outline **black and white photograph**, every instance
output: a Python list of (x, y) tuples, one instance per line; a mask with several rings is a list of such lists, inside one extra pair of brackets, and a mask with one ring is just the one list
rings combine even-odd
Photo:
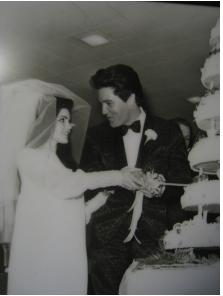
[(25, 1), (0, 1), (0, 295), (220, 295), (220, 1)]

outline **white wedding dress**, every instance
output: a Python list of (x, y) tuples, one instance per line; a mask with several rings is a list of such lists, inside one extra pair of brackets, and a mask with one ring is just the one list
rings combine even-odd
[(16, 212), (15, 225), (13, 233), (10, 255), (8, 283), (8, 294), (27, 294), (31, 295), (36, 294), (42, 295), (59, 294), (65, 295), (72, 294), (74, 295), (87, 294), (87, 261), (85, 239), (85, 207), (83, 193), (86, 189), (90, 189), (118, 184), (121, 176), (113, 172), (85, 174), (81, 169), (75, 173), (64, 167), (56, 155), (48, 153), (45, 150), (26, 148), (19, 153), (18, 162), (18, 166), (22, 185), (18, 199)]

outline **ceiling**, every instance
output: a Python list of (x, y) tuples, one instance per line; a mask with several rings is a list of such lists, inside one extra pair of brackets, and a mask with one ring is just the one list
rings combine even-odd
[[(87, 101), (92, 107), (91, 117), (89, 125), (92, 126), (106, 120), (101, 114), (100, 104), (97, 99), (97, 93), (89, 86), (89, 78), (100, 68), (120, 63), (132, 66), (139, 75), (143, 87), (146, 104), (152, 114), (168, 119), (178, 116), (183, 117), (190, 121), (196, 134), (197, 128), (193, 120), (193, 112), (196, 106), (185, 99), (192, 97), (205, 95), (205, 89), (201, 82), (201, 70), (210, 50), (209, 42), (211, 31), (220, 16), (220, 2), (211, 2), (211, 6), (204, 5), (206, 2), (194, 2), (176, 3), (167, 2), (95, 1), (53, 2), (37, 1), (20, 2), (0, 1), (0, 83), (3, 84), (20, 79), (33, 78), (63, 85)], [(99, 33), (111, 42), (101, 46), (92, 47), (82, 42), (80, 38), (91, 33)]]

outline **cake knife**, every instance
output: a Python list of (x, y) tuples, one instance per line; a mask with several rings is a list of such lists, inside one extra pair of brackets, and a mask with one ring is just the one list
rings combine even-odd
[(191, 184), (187, 184), (173, 183), (164, 182), (160, 182), (159, 181), (160, 185), (169, 186), (178, 186), (185, 187)]

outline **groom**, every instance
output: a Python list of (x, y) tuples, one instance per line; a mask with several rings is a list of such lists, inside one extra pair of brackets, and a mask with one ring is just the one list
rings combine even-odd
[[(165, 178), (166, 182), (179, 183), (190, 183), (190, 171), (187, 159), (187, 154), (182, 134), (178, 126), (166, 120), (146, 114), (143, 108), (143, 96), (142, 87), (138, 75), (131, 67), (124, 65), (115, 65), (104, 69), (99, 69), (90, 81), (92, 87), (98, 90), (99, 100), (102, 106), (102, 113), (107, 117), (107, 121), (89, 130), (82, 156), (81, 168), (88, 172), (95, 171), (118, 170), (127, 166), (131, 167), (142, 168), (144, 172), (156, 173)], [(94, 289), (96, 294), (117, 294), (122, 277), (125, 271), (135, 258), (147, 257), (159, 252), (159, 240), (167, 227), (167, 217), (166, 204), (169, 200), (179, 198), (183, 193), (182, 187), (167, 186), (163, 189), (161, 185), (158, 190), (144, 190), (142, 196), (142, 213), (137, 225), (135, 236), (127, 240), (125, 239), (129, 234), (129, 229), (132, 219), (133, 211), (129, 211), (136, 197), (136, 193), (119, 187), (114, 188), (114, 194), (110, 195), (105, 205), (94, 213), (92, 224), (91, 255), (91, 272)], [(92, 192), (87, 192), (86, 198), (91, 199)]]

